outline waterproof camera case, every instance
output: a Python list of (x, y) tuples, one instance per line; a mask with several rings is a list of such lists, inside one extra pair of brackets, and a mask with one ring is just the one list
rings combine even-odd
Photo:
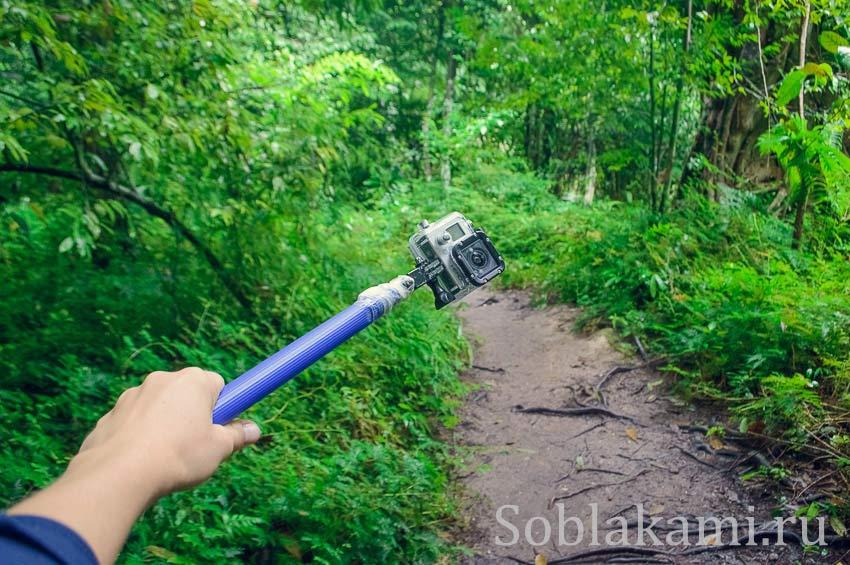
[(476, 230), (471, 222), (459, 212), (453, 212), (433, 224), (426, 221), (420, 222), (418, 232), (409, 238), (409, 247), (418, 267), (408, 275), (414, 279), (416, 288), (426, 283), (435, 295), (435, 307), (439, 309), (465, 296), (474, 290), (490, 281), (504, 271), (506, 264), (485, 233), (481, 229)]

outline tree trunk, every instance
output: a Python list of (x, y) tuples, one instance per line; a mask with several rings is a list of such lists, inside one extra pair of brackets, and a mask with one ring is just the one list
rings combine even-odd
[(648, 78), (649, 98), (650, 106), (649, 123), (651, 139), (650, 143), (649, 162), (649, 187), (651, 206), (653, 210), (658, 210), (657, 179), (658, 168), (657, 163), (657, 150), (656, 109), (655, 80), (655, 34), (654, 29), (650, 35), (649, 46), (649, 69)]
[(684, 77), (687, 71), (687, 59), (691, 40), (692, 18), (692, 0), (688, 0), (688, 15), (686, 32), (683, 40), (683, 44), (680, 75), (677, 79), (673, 112), (670, 130), (669, 150), (665, 172), (665, 185), (661, 197), (660, 209), (662, 213), (674, 199), (673, 166), (676, 156), (678, 127), (684, 88)]
[(433, 79), (430, 87), (425, 111), (422, 120), (421, 130), (422, 140), (422, 151), (423, 173), (426, 181), (430, 182), (433, 176), (432, 171), (430, 139), (430, 131), (431, 117), (433, 112), (434, 100)]
[[(806, 52), (808, 31), (811, 7), (808, 1), (805, 4), (805, 11), (801, 21), (800, 38), (800, 61), (799, 65), (801, 69), (805, 67), (806, 61)], [(801, 88), (799, 94), (799, 115), (802, 120), (805, 120), (804, 93), (806, 88)]]
[(457, 63), (454, 53), (450, 53), (447, 64), (447, 78), (445, 95), (443, 105), (443, 118), (442, 131), (445, 147), (442, 155), (441, 170), (441, 176), (444, 189), (448, 189), (451, 184), (451, 154), (449, 146), (449, 141), (452, 133), (451, 120), (451, 115), (453, 107), (453, 100)]
[(422, 120), (421, 130), (422, 134), (422, 152), (423, 172), (426, 181), (430, 182), (433, 176), (432, 169), (430, 141), (430, 128), (433, 115), (439, 55), (440, 50), (444, 33), (445, 14), (442, 6), (439, 11), (437, 36), (431, 62), (431, 70), (426, 107)]
[(585, 205), (591, 205), (594, 199), (597, 179), (596, 160), (596, 149), (594, 136), (592, 132), (590, 132), (588, 142), (588, 165), (586, 175), (586, 183), (584, 197), (584, 201)]
[(809, 194), (808, 186), (806, 177), (801, 174), (801, 178), (800, 195), (796, 207), (794, 225), (794, 230), (792, 238), (792, 249), (799, 249), (802, 239), (804, 224), (804, 218), (808, 206)]
[[(682, 184), (698, 180), (709, 182), (708, 190), (713, 190), (710, 185), (722, 179), (729, 184), (735, 184), (740, 181), (755, 185), (770, 185), (780, 183), (784, 178), (784, 173), (774, 157), (761, 155), (757, 147), (758, 137), (769, 129), (770, 122), (759, 105), (760, 101), (753, 94), (737, 92), (722, 98), (704, 96), (701, 124), (690, 153), (682, 179)], [(792, 48), (790, 43), (785, 43), (780, 51), (768, 59), (762, 60), (762, 45), (772, 43), (791, 32), (788, 27), (778, 25), (773, 21), (758, 35), (760, 42), (727, 47), (728, 54), (739, 62), (742, 73), (746, 75), (745, 82), (752, 84), (777, 84), (794, 64), (791, 54)], [(737, 10), (733, 15), (736, 25), (743, 25), (744, 10)], [(709, 166), (694, 167), (693, 163), (699, 163), (703, 157)]]
[(532, 169), (536, 169), (537, 165), (536, 160), (536, 152), (534, 144), (534, 138), (533, 133), (535, 130), (535, 108), (533, 104), (527, 104), (525, 114), (525, 126), (524, 145), (526, 158), (531, 165)]
[[(809, 195), (809, 180), (806, 173), (800, 170), (800, 193), (797, 204), (792, 242), (792, 249), (799, 249), (801, 244), (804, 226), (804, 219), (808, 205)], [(800, 52), (799, 63), (801, 70), (806, 65), (806, 53), (808, 30), (810, 14), (810, 3), (806, 1), (804, 14), (801, 19), (800, 36)], [(798, 100), (799, 106), (799, 115), (801, 120), (805, 120), (804, 89), (801, 87)]]

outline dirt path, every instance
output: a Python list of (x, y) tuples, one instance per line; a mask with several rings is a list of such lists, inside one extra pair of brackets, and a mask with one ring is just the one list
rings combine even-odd
[[(609, 414), (601, 413), (564, 417), (524, 412), (518, 407), (563, 409), (599, 405), (593, 391), (603, 376), (614, 367), (630, 367), (640, 362), (617, 353), (603, 332), (587, 336), (571, 332), (578, 310), (567, 307), (531, 308), (528, 295), (518, 292), (476, 292), (460, 312), (467, 334), (476, 342), (475, 367), (466, 374), (468, 380), (481, 386), (469, 396), (454, 438), (474, 453), (461, 479), (469, 492), (470, 539), (463, 540), (476, 551), (469, 564), (534, 562), (536, 553), (543, 553), (549, 562), (587, 550), (611, 549), (605, 538), (612, 530), (622, 531), (622, 521), (606, 526), (605, 519), (622, 515), (628, 522), (629, 545), (637, 542), (637, 505), (643, 505), (647, 525), (652, 518), (695, 517), (738, 517), (743, 530), (750, 515), (757, 525), (769, 519), (773, 496), (769, 486), (754, 487), (741, 482), (737, 473), (725, 471), (736, 456), (732, 446), (710, 445), (704, 434), (683, 432), (675, 424), (710, 423), (711, 416), (694, 411), (669, 398), (660, 376), (652, 371), (640, 369), (612, 375), (603, 388)], [(656, 548), (676, 551), (673, 555), (596, 554), (583, 563), (832, 563), (826, 556), (804, 557), (798, 547), (733, 548), (680, 555), (682, 522), (671, 525), (678, 531), (672, 540), (680, 545)], [(582, 522), (583, 538), (577, 545), (561, 544), (558, 537), (559, 509), (553, 498), (561, 495), (565, 518), (578, 517), (564, 528), (566, 543), (574, 543), (578, 536), (577, 520)], [(499, 546), (495, 538), (509, 543), (514, 536), (509, 527), (497, 520), (497, 509), (506, 505), (501, 518), (517, 527), (519, 539), (513, 546)], [(592, 504), (596, 504), (599, 546), (592, 545)], [(526, 538), (526, 526), (533, 517), (544, 517), (552, 527), (548, 542), (543, 518), (532, 520), (529, 529), (534, 546)], [(716, 544), (712, 522), (707, 523), (706, 543)], [(658, 527), (652, 529), (664, 544), (670, 532)], [(727, 530), (719, 542), (729, 542), (733, 535)], [(645, 533), (646, 548), (655, 542)], [(698, 526), (688, 526), (689, 532), (698, 533)], [(699, 536), (691, 536), (692, 548)]]

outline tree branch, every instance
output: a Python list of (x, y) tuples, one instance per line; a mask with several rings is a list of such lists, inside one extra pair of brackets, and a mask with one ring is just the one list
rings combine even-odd
[(6, 96), (36, 107), (40, 109), (49, 109), (51, 105), (44, 104), (40, 102), (26, 98), (10, 92), (0, 89), (0, 95)]
[(107, 179), (90, 171), (84, 173), (48, 167), (34, 166), (8, 163), (0, 165), (0, 172), (12, 172), (36, 174), (77, 181), (82, 181), (109, 194), (137, 205), (153, 216), (161, 219), (176, 230), (196, 248), (204, 257), (223, 284), (239, 303), (243, 307), (247, 310), (251, 311), (251, 303), (240, 284), (225, 268), (221, 261), (210, 248), (193, 233), (173, 212), (164, 208), (130, 188)]

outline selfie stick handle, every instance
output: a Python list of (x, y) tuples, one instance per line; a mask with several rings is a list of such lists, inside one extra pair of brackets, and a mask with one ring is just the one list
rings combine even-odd
[(214, 424), (226, 424), (356, 334), (385, 314), (394, 306), (409, 296), (415, 288), (414, 279), (403, 275), (383, 284), (369, 288), (360, 294), (356, 302), (224, 386), (216, 402), (212, 418)]

